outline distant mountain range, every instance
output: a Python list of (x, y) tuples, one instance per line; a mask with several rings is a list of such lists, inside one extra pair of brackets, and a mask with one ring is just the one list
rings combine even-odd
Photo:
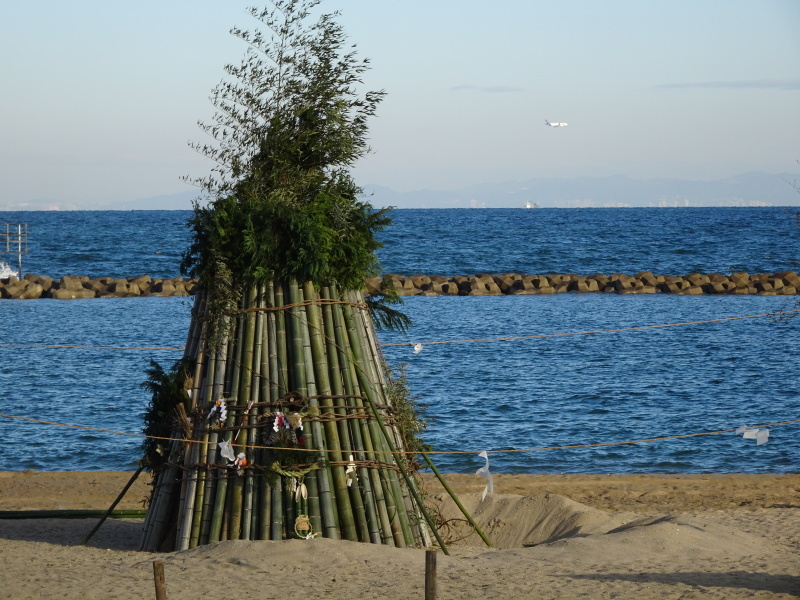
[[(734, 177), (712, 181), (669, 179), (633, 179), (621, 175), (606, 177), (542, 178), (519, 181), (482, 184), (451, 191), (422, 190), (399, 192), (378, 185), (366, 185), (365, 191), (371, 204), (376, 207), (417, 208), (523, 208), (527, 206), (547, 208), (720, 206), (800, 206), (800, 192), (794, 187), (798, 185), (798, 175), (751, 172)], [(179, 193), (112, 203), (84, 203), (73, 201), (60, 202), (55, 200), (30, 201), (24, 204), (4, 204), (0, 199), (0, 210), (190, 210), (199, 190), (188, 190)]]
[(477, 185), (455, 191), (438, 191), (426, 190), (399, 192), (381, 186), (368, 186), (364, 189), (370, 194), (369, 200), (375, 206), (392, 206), (400, 208), (522, 208), (531, 205), (545, 208), (616, 207), (739, 206), (781, 206), (800, 205), (800, 193), (792, 186), (797, 184), (798, 175), (752, 172), (725, 179), (709, 181), (670, 179), (633, 179), (620, 175), (608, 177), (540, 178), (521, 181)]

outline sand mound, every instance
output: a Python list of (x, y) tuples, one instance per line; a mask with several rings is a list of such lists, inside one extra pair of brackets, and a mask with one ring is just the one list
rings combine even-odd
[[(558, 495), (548, 494), (519, 496), (515, 495), (491, 495), (481, 502), (480, 494), (462, 494), (459, 499), (496, 548), (519, 548), (551, 542), (567, 537), (603, 533), (625, 523), (625, 519), (587, 506)], [(469, 535), (472, 530), (450, 496), (436, 494), (431, 497), (440, 507), (441, 517), (448, 522), (451, 540), (455, 542), (459, 538), (467, 536), (462, 542), (468, 545), (484, 545), (478, 535)]]
[[(760, 551), (765, 543), (761, 538), (721, 523), (667, 515), (644, 516), (634, 513), (608, 513), (553, 494), (519, 496), (515, 495), (494, 495), (481, 501), (479, 494), (464, 494), (459, 498), (497, 550), (548, 546), (533, 555), (559, 561), (567, 554), (572, 561), (586, 555), (595, 563), (599, 556), (613, 557), (613, 562), (636, 560), (646, 554), (673, 554), (688, 558), (723, 553), (729, 556), (746, 556)], [(435, 501), (441, 505), (442, 518), (455, 520), (450, 528), (451, 538), (462, 537), (460, 544), (475, 547), (484, 545), (479, 536), (473, 533), (451, 498), (435, 495)]]

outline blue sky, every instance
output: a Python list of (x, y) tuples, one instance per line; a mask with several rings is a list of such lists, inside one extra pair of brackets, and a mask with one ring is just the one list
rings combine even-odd
[[(371, 126), (370, 142), (375, 152), (356, 166), (357, 182), (400, 190), (463, 188), (473, 184), (546, 177), (624, 175), (634, 178), (716, 179), (750, 171), (800, 173), (800, 3), (796, 0), (587, 1), (461, 0), (325, 0), (324, 10), (342, 10), (341, 21), (362, 55), (373, 60), (366, 87), (388, 91)], [(4, 0), (0, 28), (0, 110), (5, 120), (0, 141), (0, 203), (128, 200), (189, 190), (181, 175), (203, 176), (211, 165), (186, 145), (204, 139), (195, 122), (211, 118), (210, 90), (222, 77), (224, 64), (241, 60), (245, 47), (227, 32), (232, 25), (249, 28), (257, 24), (244, 10), (253, 2), (236, 0), (93, 0), (18, 2)], [(545, 128), (544, 119), (568, 122), (567, 128)]]

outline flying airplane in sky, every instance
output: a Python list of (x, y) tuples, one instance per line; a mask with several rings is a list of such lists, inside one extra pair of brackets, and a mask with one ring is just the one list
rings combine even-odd
[(545, 118), (545, 123), (547, 126), (554, 127), (564, 127), (569, 125), (566, 123), (551, 123), (547, 120)]

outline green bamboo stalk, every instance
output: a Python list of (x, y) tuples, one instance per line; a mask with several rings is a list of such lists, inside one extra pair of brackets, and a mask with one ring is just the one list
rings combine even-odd
[[(203, 469), (197, 468), (198, 474), (197, 489), (195, 493), (195, 506), (189, 538), (189, 548), (193, 548), (197, 546), (199, 542), (200, 533), (202, 522), (204, 501), (207, 481), (208, 477), (208, 471), (204, 467)], [(201, 448), (201, 457), (203, 453)]]
[(177, 482), (178, 480), (179, 468), (176, 466), (170, 466), (162, 472), (163, 476), (160, 481), (158, 488), (154, 489), (154, 493), (158, 490), (157, 500), (157, 504), (155, 508), (151, 507), (154, 512), (151, 528), (142, 544), (142, 550), (148, 552), (157, 552), (164, 538), (168, 522), (170, 509), (172, 505), (172, 500), (178, 486)]
[[(393, 460), (393, 449), (388, 438), (385, 434), (374, 403), (375, 393), (368, 373), (373, 371), (370, 364), (364, 360), (364, 354), (362, 350), (361, 324), (357, 310), (347, 305), (344, 309), (346, 314), (345, 323), (352, 357), (351, 364), (355, 372), (355, 377), (359, 382), (363, 394), (367, 399), (366, 406), (375, 418), (369, 421), (369, 430), (379, 460), (389, 463)], [(402, 547), (414, 544), (414, 537), (410, 527), (409, 519), (404, 509), (401, 489), (395, 472), (390, 469), (380, 471), (380, 481), (384, 491), (386, 508), (390, 516), (391, 529), (395, 546)]]
[[(322, 458), (320, 467), (314, 471), (317, 498), (320, 504), (321, 530), (324, 534), (326, 530), (335, 530), (337, 536), (332, 539), (340, 539), (341, 532), (336, 491), (332, 485), (333, 477), (330, 463), (330, 453), (324, 452), (328, 447), (327, 440), (324, 434), (324, 426), (318, 421), (311, 421), (311, 429), (315, 434), (318, 441), (315, 446), (312, 440), (311, 447), (324, 450), (320, 453)], [(307, 395), (311, 398), (310, 405), (319, 411), (320, 407), (319, 400), (315, 398), (318, 394), (314, 378), (313, 359), (311, 351), (310, 338), (304, 312), (303, 313), (304, 322), (301, 326), (301, 333), (303, 337), (303, 361), (306, 366), (306, 385)], [(326, 526), (322, 512), (323, 502), (323, 494), (328, 498), (332, 507), (332, 515), (333, 521)]]
[(429, 467), (465, 517), (489, 548), (494, 546), (468, 512), (452, 489), (426, 453), (423, 452), (422, 455)]
[(284, 525), (285, 525), (283, 534), (285, 538), (292, 538), (293, 536), (294, 525), (297, 516), (295, 504), (291, 487), (291, 478), (283, 478), (283, 503), (285, 515)]
[(191, 466), (200, 462), (201, 444), (194, 443), (190, 445), (185, 454), (184, 467), (184, 483), (183, 492), (181, 497), (176, 544), (176, 549), (181, 550), (188, 549), (194, 515), (198, 477), (198, 467)]
[[(277, 361), (277, 375), (278, 395), (279, 397), (289, 393), (290, 389), (289, 380), (289, 364), (288, 339), (286, 311), (279, 309), (276, 313), (277, 351), (278, 360)], [(285, 295), (283, 285), (275, 284), (275, 306), (280, 307), (285, 305)]]
[(271, 485), (272, 515), (270, 534), (270, 540), (282, 540), (284, 527), (283, 518), (283, 506), (282, 477), (273, 473)]
[[(275, 311), (268, 311), (265, 318), (265, 334), (267, 350), (263, 355), (262, 367), (261, 390), (263, 399), (273, 403), (279, 399), (278, 376), (278, 345), (277, 316)], [(269, 473), (264, 472), (261, 476), (260, 484), (261, 490), (259, 539), (271, 539), (272, 517), (272, 491)], [(270, 282), (266, 290), (266, 302), (271, 308), (276, 305), (274, 282)], [(267, 450), (260, 450), (261, 465), (266, 465)], [(272, 411), (268, 408), (263, 408), (261, 414), (266, 415)]]
[[(79, 545), (86, 545), (96, 531), (100, 528), (107, 518), (111, 517), (116, 512), (118, 515), (124, 511), (116, 511), (114, 510), (116, 506), (141, 473), (144, 467), (140, 466), (139, 467), (132, 476), (124, 487), (123, 489), (107, 510), (101, 517), (99, 521), (95, 526), (80, 543)], [(135, 511), (139, 513), (143, 511)]]
[[(246, 398), (242, 398), (239, 393), (242, 379), (242, 366), (246, 350), (244, 344), (246, 314), (239, 312), (232, 320), (235, 330), (229, 339), (228, 350), (228, 356), (233, 358), (226, 367), (227, 380), (225, 380), (224, 389), (228, 390), (232, 400), (237, 403), (242, 402), (246, 402)], [(243, 296), (239, 305), (240, 309), (246, 307), (247, 297)], [(245, 373), (244, 378), (248, 378)]]
[[(320, 451), (321, 468), (316, 472), (322, 522), (322, 532), (324, 536), (333, 539), (341, 539), (337, 521), (336, 499), (330, 485), (330, 480), (327, 465), (328, 461), (324, 436), (319, 421), (312, 421), (308, 427), (311, 433), (311, 441), (316, 449)], [(303, 330), (305, 322), (305, 314), (301, 306), (295, 306), (288, 311), (291, 319), (288, 323), (292, 332), (291, 343), (294, 388), (304, 396), (313, 395), (308, 388), (308, 377), (306, 365), (311, 363), (305, 357)], [(289, 298), (290, 304), (298, 304), (304, 300), (296, 282), (292, 281), (288, 283)], [(320, 404), (312, 398), (310, 405), (318, 409)]]
[[(334, 305), (335, 335), (336, 344), (339, 351), (339, 359), (343, 382), (351, 403), (359, 412), (364, 412), (364, 407), (361, 399), (361, 390), (358, 384), (356, 372), (356, 365), (353, 356), (347, 329), (347, 320), (350, 316), (345, 313), (342, 305)], [(359, 472), (365, 482), (369, 482), (373, 500), (377, 511), (378, 520), (370, 526), (373, 530), (377, 527), (379, 538), (383, 544), (394, 545), (394, 537), (386, 498), (383, 492), (379, 470), (370, 468)], [(359, 419), (355, 425), (361, 436), (366, 460), (372, 461), (382, 459), (382, 455), (375, 454), (373, 431), (368, 419)]]
[(268, 475), (262, 472), (259, 476), (259, 485), (261, 488), (261, 493), (259, 498), (260, 504), (260, 516), (259, 531), (257, 539), (262, 540), (266, 540), (271, 539), (270, 532), (272, 514), (271, 510), (272, 502), (272, 488), (268, 481)]
[[(331, 370), (332, 389), (335, 395), (346, 395), (350, 397), (342, 401), (343, 405), (352, 407), (354, 412), (364, 412), (354, 398), (355, 392), (349, 374), (349, 370), (346, 365), (348, 361), (342, 343), (348, 343), (343, 328), (343, 317), (341, 305), (328, 305), (323, 308), (327, 315), (325, 322), (325, 331)], [(370, 470), (360, 465), (357, 470), (359, 484), (355, 490), (363, 490), (361, 497), (364, 508), (364, 521), (367, 527), (360, 540), (381, 544), (380, 519), (375, 496), (373, 492)], [(354, 457), (358, 461), (372, 460), (373, 456), (366, 453), (366, 446), (362, 434), (363, 419), (344, 421), (353, 440)], [(330, 289), (326, 287), (321, 295), (325, 298), (331, 298)], [(342, 409), (339, 414), (348, 414), (348, 409)], [(341, 365), (344, 360), (345, 366)]]
[(228, 525), (229, 534), (227, 539), (241, 539), (241, 529), (244, 481), (242, 476), (232, 474), (232, 483), (230, 491), (231, 496), (230, 503)]
[[(390, 451), (397, 452), (392, 446), (391, 438), (383, 422), (380, 412), (376, 406), (376, 393), (371, 381), (369, 381), (363, 370), (357, 368), (357, 375), (362, 388), (365, 393), (377, 422), (379, 431), (383, 436)], [(431, 531), (445, 554), (449, 553), (418, 493), (406, 470), (401, 468), (400, 472), (419, 509), (422, 513)], [(355, 331), (351, 338), (352, 349), (356, 360), (359, 365), (362, 352), (361, 341)], [(392, 486), (401, 497), (402, 495), (395, 477)], [(399, 514), (401, 521), (405, 515), (404, 511)], [(387, 474), (391, 477), (393, 470)], [(399, 464), (396, 455), (395, 462)]]
[[(356, 485), (348, 485), (353, 514), (358, 530), (358, 540), (364, 542), (373, 540), (373, 530), (370, 524), (371, 519), (377, 525), (377, 519), (368, 476), (361, 480), (356, 477)], [(327, 304), (323, 306), (324, 341), (325, 340), (331, 392), (337, 396), (345, 396), (339, 359), (339, 352), (335, 342), (335, 330), (333, 305)], [(352, 420), (347, 419), (349, 400), (344, 398), (335, 402), (336, 407), (334, 412), (339, 419), (337, 426), (342, 447), (342, 456), (353, 456), (356, 461), (363, 461), (363, 445), (358, 424)], [(323, 288), (320, 292), (320, 298), (331, 299), (329, 288)], [(365, 469), (360, 466), (356, 469), (357, 476), (364, 474)], [(377, 535), (377, 526), (374, 531)]]
[[(234, 363), (233, 368), (237, 378), (231, 382), (232, 388), (237, 395), (239, 404), (246, 405), (250, 399), (254, 352), (253, 348), (255, 341), (255, 315), (252, 311), (241, 314), (238, 320), (237, 353), (238, 360)], [(247, 524), (243, 523), (245, 508), (245, 492), (244, 479), (240, 476), (236, 476), (233, 480), (229, 521), (229, 539), (242, 539), (243, 530), (249, 533), (249, 518)], [(257, 298), (257, 289), (253, 286), (249, 286), (240, 306), (245, 310), (255, 307)], [(234, 427), (242, 424), (245, 416), (244, 411), (234, 422)], [(239, 442), (246, 445), (246, 437)], [(242, 450), (240, 446), (233, 451)]]
[[(367, 352), (372, 359), (366, 362), (371, 366), (371, 381), (376, 381), (380, 387), (380, 392), (387, 405), (391, 405), (388, 389), (387, 373), (388, 369), (385, 359), (378, 344), (374, 323), (367, 312), (363, 311), (355, 311), (354, 316), (362, 325), (355, 330), (360, 334)], [(424, 520), (417, 519), (418, 525), (412, 529), (417, 543), (427, 547), (431, 545), (431, 536)], [(417, 511), (409, 486), (401, 485), (402, 498), (406, 514), (411, 515)], [(394, 447), (405, 449), (405, 442), (396, 424), (392, 423), (388, 428), (394, 440)], [(353, 303), (363, 303), (363, 293), (352, 290), (347, 295), (348, 300)], [(407, 470), (412, 460), (404, 455), (399, 455), (402, 462), (399, 465), (401, 469)]]
[[(251, 356), (246, 358), (249, 385), (242, 397), (257, 404), (260, 400), (260, 377), (262, 350), (264, 313), (260, 311), (248, 315), (248, 329), (252, 328), (252, 337), (248, 343), (249, 332), (245, 337), (245, 341), (252, 349)], [(244, 492), (242, 514), (242, 532), (241, 539), (257, 539), (255, 522), (258, 518), (258, 511), (253, 508), (258, 506), (256, 498), (258, 489), (254, 481), (254, 472), (248, 468), (244, 473)], [(243, 434), (244, 451), (247, 456), (248, 464), (254, 460), (254, 452), (248, 449), (256, 444), (256, 429), (248, 429)], [(251, 299), (251, 305), (256, 308), (264, 308), (264, 289), (261, 285), (258, 289), (254, 287)], [(246, 423), (251, 426), (256, 424), (256, 409), (247, 412)]]
[[(387, 404), (392, 404), (388, 394), (387, 367), (386, 362), (378, 344), (374, 325), (367, 312), (363, 311), (356, 311), (354, 316), (362, 325), (355, 329), (362, 339), (363, 346), (371, 358), (367, 363), (371, 368), (371, 375), (370, 380), (377, 382), (381, 394)], [(429, 531), (424, 521), (417, 520), (419, 526), (412, 528), (416, 543), (430, 546), (431, 542)], [(402, 501), (407, 515), (413, 515), (417, 510), (408, 485), (401, 485)], [(396, 424), (392, 423), (387, 427), (393, 438), (394, 448), (405, 448), (405, 442)], [(356, 291), (349, 291), (347, 299), (354, 303), (363, 303), (363, 297), (361, 293)], [(404, 455), (397, 454), (400, 460), (399, 466), (406, 473), (412, 460)]]
[(187, 341), (184, 348), (183, 358), (195, 358), (201, 353), (201, 343), (203, 336), (205, 321), (200, 318), (204, 311), (206, 303), (205, 300), (205, 295), (202, 291), (198, 291), (195, 296), (191, 313), (191, 317), (189, 331), (187, 335)]
[[(217, 491), (215, 496), (209, 535), (209, 542), (221, 541), (222, 531), (225, 514), (227, 510), (228, 472), (224, 470), (217, 470)], [(219, 352), (221, 358), (217, 362), (217, 367), (213, 372), (209, 372), (209, 378), (214, 380), (213, 392), (213, 397), (217, 398), (223, 395), (223, 389), (222, 385), (225, 377), (227, 349), (228, 345), (223, 343)], [(229, 411), (225, 424), (226, 427), (233, 427), (233, 411)], [(232, 432), (227, 432), (224, 436), (229, 443), (232, 438)]]
[[(207, 471), (205, 475), (203, 498), (197, 542), (198, 545), (208, 544), (211, 524), (212, 513), (217, 491), (217, 477), (215, 473)], [(218, 432), (212, 432), (211, 434), (207, 434), (209, 443), (205, 450), (207, 465), (215, 464), (218, 451)], [(201, 422), (203, 427), (208, 426), (203, 422)]]
[[(241, 326), (243, 325), (244, 332), (241, 363), (241, 373), (239, 385), (231, 389), (238, 389), (237, 393), (240, 403), (245, 404), (251, 399), (251, 395), (252, 375), (254, 371), (254, 351), (256, 332), (256, 315), (252, 312), (247, 312), (242, 318)], [(257, 308), (258, 292), (256, 286), (249, 286), (244, 305), (244, 309)]]
[[(312, 303), (307, 307), (309, 346), (314, 373), (317, 394), (331, 396), (328, 358), (325, 351), (324, 325), (319, 305)], [(351, 492), (344, 466), (339, 465), (331, 468), (336, 494), (341, 536), (352, 541), (359, 541), (359, 533), (356, 524), (356, 513), (365, 514), (359, 498)], [(349, 454), (349, 438), (346, 421), (341, 423), (344, 425), (341, 438), (338, 422), (328, 420), (324, 425), (327, 447), (332, 453), (328, 455), (331, 460), (345, 461)], [(310, 281), (304, 284), (304, 298), (317, 301), (320, 297)], [(336, 413), (333, 400), (329, 398), (323, 398), (318, 403), (328, 412)], [(357, 498), (357, 504), (353, 506), (353, 500)]]

